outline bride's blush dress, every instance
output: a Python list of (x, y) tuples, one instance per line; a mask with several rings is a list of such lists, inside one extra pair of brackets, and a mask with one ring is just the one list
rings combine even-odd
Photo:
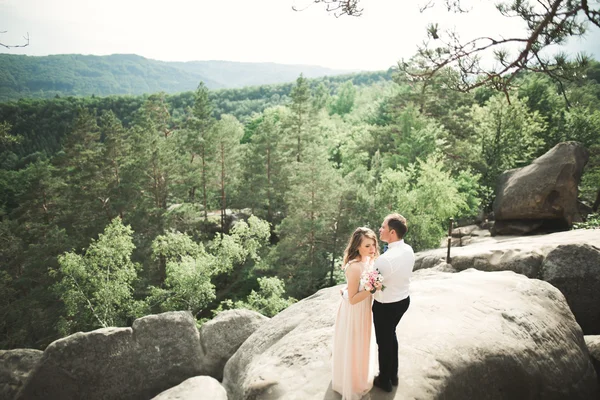
[[(336, 318), (334, 330), (332, 360), (332, 389), (341, 394), (343, 400), (358, 400), (372, 388), (373, 375), (376, 367), (376, 352), (374, 336), (372, 329), (372, 297), (370, 296), (355, 305), (351, 305), (346, 295), (341, 299)], [(370, 265), (361, 262), (361, 275)], [(361, 284), (358, 291), (364, 290)]]

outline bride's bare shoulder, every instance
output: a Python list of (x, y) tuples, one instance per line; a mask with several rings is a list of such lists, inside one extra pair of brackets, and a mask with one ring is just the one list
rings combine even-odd
[(349, 270), (357, 268), (363, 264), (359, 261), (357, 260), (350, 260), (344, 267), (344, 269), (349, 271)]

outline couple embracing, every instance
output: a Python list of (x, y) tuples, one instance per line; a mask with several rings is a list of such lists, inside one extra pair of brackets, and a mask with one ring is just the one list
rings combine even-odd
[[(415, 260), (413, 249), (403, 239), (407, 231), (407, 223), (405, 218), (398, 214), (390, 214), (384, 220), (379, 230), (379, 238), (388, 245), (387, 251), (380, 256), (377, 238), (374, 232), (368, 228), (357, 228), (352, 235), (344, 254), (343, 266), (348, 286), (343, 292), (335, 323), (333, 347), (332, 380), (332, 389), (341, 394), (343, 400), (357, 400), (370, 391), (373, 385), (389, 393), (398, 383), (398, 343), (396, 335), (396, 327), (410, 304), (409, 290), (410, 280)], [(377, 350), (372, 339), (372, 326), (374, 327)], [(373, 379), (378, 362), (379, 374)]]

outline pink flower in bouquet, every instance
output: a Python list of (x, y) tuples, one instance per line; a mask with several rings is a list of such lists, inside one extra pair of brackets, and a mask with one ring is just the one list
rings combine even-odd
[(385, 288), (383, 281), (384, 279), (377, 268), (373, 270), (367, 270), (361, 275), (360, 282), (366, 291), (367, 290), (372, 293), (374, 293), (378, 290), (384, 290)]

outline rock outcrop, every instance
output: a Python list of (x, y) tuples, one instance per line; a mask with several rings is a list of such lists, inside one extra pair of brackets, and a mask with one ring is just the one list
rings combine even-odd
[(211, 377), (205, 376), (200, 376), (196, 377), (190, 378), (178, 385), (161, 393), (151, 400), (227, 400), (227, 394), (225, 390), (218, 381)]
[(590, 353), (590, 356), (596, 372), (599, 384), (600, 384), (600, 335), (592, 335), (584, 337), (585, 341)]
[(600, 334), (600, 248), (586, 244), (565, 244), (559, 246), (547, 254), (543, 261), (540, 273), (540, 278), (558, 288), (566, 298), (568, 303), (584, 333), (596, 335)]
[(496, 196), (493, 206), (495, 218), (495, 222), (492, 233), (500, 235), (513, 234), (521, 235), (529, 233), (541, 228), (553, 231), (569, 229), (574, 222), (578, 222), (582, 220), (578, 203), (578, 187), (584, 167), (588, 160), (589, 154), (588, 150), (576, 141), (560, 143), (526, 167), (506, 171), (500, 176), (496, 191)]
[(77, 333), (51, 343), (46, 349), (37, 367), (32, 373), (19, 393), (16, 399), (29, 400), (42, 400), (149, 399), (191, 377), (200, 375), (201, 357), (199, 335), (194, 318), (189, 312), (170, 312), (162, 314), (147, 316), (134, 321), (132, 328), (105, 328), (85, 333)]
[[(415, 274), (411, 291), (411, 306), (398, 327), (400, 368), (399, 385), (386, 399), (496, 399), (500, 398), (593, 399), (598, 395), (598, 383), (581, 330), (560, 291), (547, 283), (507, 271), (490, 273), (471, 270), (458, 273), (427, 271)], [(261, 327), (246, 340), (226, 365), (223, 383), (231, 399), (336, 399), (340, 397), (331, 390), (331, 343), (335, 316), (339, 301), (339, 287), (324, 289), (281, 312)]]
[(18, 391), (26, 380), (31, 372), (36, 366), (42, 357), (43, 352), (39, 350), (29, 349), (16, 349), (12, 350), (0, 350), (0, 399), (13, 399)]
[[(453, 229), (451, 233), (451, 247), (459, 247), (469, 245), (485, 239), (486, 238), (491, 236), (490, 230), (481, 228), (477, 225), (468, 225)], [(447, 248), (447, 238), (442, 239), (440, 247)]]
[(202, 348), (203, 356), (202, 372), (220, 381), (223, 377), (223, 370), (226, 363), (248, 337), (258, 328), (268, 320), (268, 318), (254, 311), (240, 309), (238, 310), (228, 310), (220, 313), (213, 319), (203, 324), (200, 330), (200, 340)]
[[(591, 229), (587, 230), (575, 230), (544, 235), (520, 237), (490, 237), (467, 246), (451, 248), (451, 266), (458, 271), (473, 268), (484, 271), (495, 271), (510, 270), (532, 278), (542, 279), (551, 283), (563, 292), (574, 314), (586, 335), (600, 334), (600, 259), (600, 229)], [(436, 249), (418, 253), (416, 257), (415, 269), (430, 268), (444, 262), (446, 255), (446, 249)]]

